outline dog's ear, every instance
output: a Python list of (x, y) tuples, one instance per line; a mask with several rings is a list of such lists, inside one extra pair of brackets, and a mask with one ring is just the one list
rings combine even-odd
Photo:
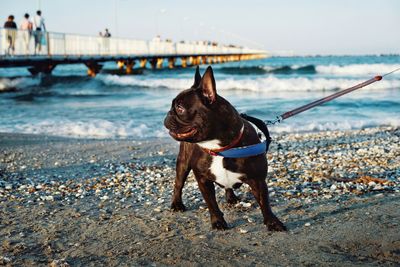
[(201, 81), (201, 77), (199, 69), (199, 65), (198, 67), (197, 65), (194, 79), (194, 83), (192, 87), (192, 88), (196, 88), (199, 87)]
[(207, 99), (210, 104), (214, 103), (216, 99), (216, 86), (212, 68), (209, 66), (201, 79), (199, 88), (202, 92), (203, 96)]

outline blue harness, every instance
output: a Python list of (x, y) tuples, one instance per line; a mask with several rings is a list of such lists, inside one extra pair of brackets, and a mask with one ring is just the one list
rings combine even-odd
[(214, 154), (227, 158), (242, 158), (254, 156), (262, 154), (267, 152), (269, 148), (270, 142), (272, 141), (267, 139), (267, 140), (257, 144), (247, 146), (239, 147), (232, 148), (221, 152), (217, 152)]
[(221, 156), (227, 158), (242, 158), (256, 156), (268, 152), (269, 147), (271, 140), (268, 129), (265, 123), (259, 119), (242, 113), (240, 116), (250, 122), (264, 134), (265, 140), (257, 144), (247, 146), (231, 148), (223, 151), (213, 153), (214, 155)]

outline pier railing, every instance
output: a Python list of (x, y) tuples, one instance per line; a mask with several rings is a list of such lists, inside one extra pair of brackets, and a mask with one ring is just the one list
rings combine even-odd
[(194, 55), (213, 55), (236, 54), (253, 54), (262, 53), (263, 51), (247, 48), (213, 44), (206, 42), (180, 42), (176, 43), (167, 41), (155, 40), (150, 41), (119, 38), (110, 38), (98, 36), (92, 36), (52, 32), (28, 31), (0, 28), (0, 56), (4, 57), (13, 56), (86, 56), (96, 56), (100, 55), (104, 56), (155, 55), (159, 56)]
[(173, 68), (178, 64), (184, 68), (190, 66), (204, 64), (213, 64), (236, 61), (256, 59), (265, 57), (264, 51), (231, 45), (227, 46), (206, 41), (190, 42), (178, 42), (164, 41), (157, 39), (150, 41), (107, 37), (36, 31), (28, 31), (0, 28), (0, 67), (26, 67), (34, 75), (41, 73), (50, 74), (57, 65), (64, 64), (75, 64), (84, 63), (88, 68), (88, 74), (93, 77), (101, 70), (105, 62), (113, 61), (117, 62), (119, 69), (131, 74), (136, 63), (143, 69), (149, 64), (153, 69), (166, 67)]

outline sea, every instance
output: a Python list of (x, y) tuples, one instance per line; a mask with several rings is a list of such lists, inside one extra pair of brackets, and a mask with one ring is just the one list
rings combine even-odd
[[(94, 78), (88, 77), (86, 67), (82, 65), (58, 65), (50, 76), (31, 76), (25, 68), (0, 68), (0, 132), (39, 134), (79, 138), (141, 138), (167, 137), (168, 133), (163, 124), (164, 118), (171, 105), (171, 101), (180, 91), (192, 87), (195, 68), (184, 68), (154, 70), (146, 69), (131, 75), (121, 75), (114, 73), (117, 65), (113, 62), (105, 64), (104, 71)], [(297, 57), (271, 57), (259, 60), (226, 63), (212, 65), (216, 81), (217, 93), (232, 103), (238, 111), (265, 120), (270, 120), (283, 113), (318, 99), (360, 83), (377, 75), (382, 75), (400, 67), (400, 55), (376, 55), (372, 56), (319, 56)], [(380, 126), (400, 127), (400, 70), (377, 82), (320, 106), (297, 115), (269, 128), (272, 134), (357, 129)], [(207, 66), (203, 64), (200, 68), (202, 74)]]

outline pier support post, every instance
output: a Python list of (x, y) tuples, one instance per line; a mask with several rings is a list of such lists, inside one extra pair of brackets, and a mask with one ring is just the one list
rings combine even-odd
[(170, 58), (168, 58), (168, 66), (171, 70), (172, 69), (175, 67), (176, 58), (172, 57)]
[(147, 59), (140, 59), (139, 62), (140, 68), (145, 68), (147, 63)]
[(152, 69), (156, 69), (157, 63), (157, 58), (153, 58), (150, 60), (150, 64), (152, 68)]
[(118, 62), (117, 60), (117, 65), (120, 70), (124, 69), (125, 63), (124, 61), (120, 60)]
[(131, 74), (134, 66), (135, 65), (135, 61), (133, 60), (126, 60), (128, 61), (124, 61), (126, 62), (124, 63), (126, 67), (126, 74)]
[(162, 58), (157, 58), (157, 62), (156, 65), (157, 69), (158, 69), (162, 68), (164, 59)]
[(187, 66), (187, 57), (181, 57), (181, 64), (183, 68), (186, 68)]
[(91, 61), (89, 62), (85, 62), (85, 64), (88, 68), (88, 70), (87, 72), (89, 76), (94, 77), (99, 73), (103, 66), (103, 65), (96, 62)]
[(193, 58), (193, 60), (192, 65), (196, 65), (196, 66), (201, 64), (202, 57), (201, 56), (197, 56)]
[(201, 59), (201, 64), (207, 64), (207, 57), (206, 56), (202, 56)]
[(192, 56), (191, 55), (188, 59), (189, 63), (189, 65), (193, 65), (194, 61), (194, 57)]
[(56, 64), (44, 63), (40, 64), (38, 64), (33, 66), (27, 69), (32, 75), (36, 75), (40, 73), (49, 74), (51, 74), (52, 70), (56, 67)]

